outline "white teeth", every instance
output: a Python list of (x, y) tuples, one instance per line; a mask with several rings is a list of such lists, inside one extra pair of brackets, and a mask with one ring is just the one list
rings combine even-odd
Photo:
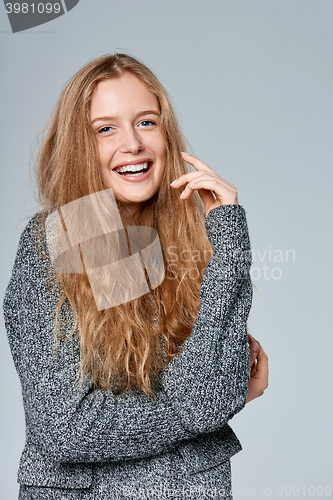
[(116, 169), (114, 169), (118, 172), (136, 172), (143, 169), (147, 169), (148, 167), (148, 163), (141, 163), (143, 164), (131, 165), (123, 166)]

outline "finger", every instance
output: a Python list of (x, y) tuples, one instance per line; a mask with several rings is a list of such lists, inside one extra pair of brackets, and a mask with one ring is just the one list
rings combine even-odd
[(199, 176), (192, 181), (187, 185), (190, 187), (196, 185), (196, 188), (200, 187), (204, 187), (204, 182), (207, 186), (211, 186), (208, 188), (211, 189), (215, 186), (217, 190), (218, 189), (225, 191), (226, 189), (232, 192), (237, 192), (237, 190), (235, 186), (229, 183), (228, 183), (221, 178), (217, 176), (216, 177), (211, 175), (204, 174), (199, 177)]
[(250, 367), (252, 367), (255, 362), (257, 358), (257, 351), (255, 351), (251, 349), (250, 350), (250, 357), (249, 364), (250, 362)]
[(250, 343), (249, 341), (250, 356), (249, 361), (251, 369), (252, 367), (255, 362), (257, 355), (257, 350), (256, 352), (253, 348), (253, 343), (252, 338)]
[[(187, 185), (185, 186), (184, 191), (187, 190), (188, 194), (191, 195), (194, 190), (197, 189), (206, 189), (210, 191), (213, 189), (208, 189), (205, 187), (205, 183), (207, 187), (209, 182), (212, 187), (219, 185), (217, 184), (219, 183), (223, 184), (222, 180), (218, 177), (219, 176), (214, 177), (209, 174), (205, 173), (203, 175), (202, 171), (200, 172), (196, 172), (196, 177), (189, 181)], [(201, 185), (197, 184), (201, 181)]]
[(191, 164), (195, 168), (198, 170), (203, 170), (211, 174), (215, 174), (218, 178), (219, 179), (232, 188), (236, 189), (234, 185), (226, 181), (216, 174), (216, 173), (213, 169), (203, 162), (194, 156), (184, 152), (181, 153), (186, 162)]
[(223, 183), (227, 186), (231, 186), (233, 185), (229, 183), (220, 177), (214, 172), (210, 173), (199, 170), (201, 171), (191, 172), (182, 175), (178, 178), (171, 182), (170, 186), (177, 188), (183, 185), (188, 182), (189, 183), (193, 181), (196, 181), (203, 175), (209, 176), (217, 181), (221, 181)]
[(212, 169), (206, 164), (200, 160), (196, 157), (187, 153), (183, 152), (181, 153), (184, 160), (198, 170), (204, 170), (208, 172), (214, 172), (214, 170)]
[[(203, 202), (205, 207), (208, 206), (210, 206), (215, 202), (216, 198), (213, 192), (203, 189), (199, 189), (198, 192)], [(192, 194), (193, 190), (192, 192), (189, 194)]]
[[(221, 182), (221, 178), (212, 178), (209, 173), (202, 174), (202, 170), (201, 172), (196, 172), (197, 175), (195, 179), (191, 180), (185, 187), (183, 191), (180, 196), (183, 199), (188, 199), (192, 195), (193, 191), (197, 189), (200, 193), (201, 196), (208, 194), (210, 201), (213, 202), (215, 201), (214, 193), (213, 195), (214, 190), (208, 188), (209, 181), (211, 187), (216, 187), (219, 182)], [(201, 185), (197, 184), (201, 181)], [(181, 181), (180, 185), (183, 183)]]
[[(258, 343), (256, 344), (260, 345), (259, 341), (250, 334), (248, 332), (248, 341), (249, 345), (251, 344)], [(258, 350), (257, 348), (256, 350)]]
[(250, 377), (254, 378), (253, 377), (256, 372), (257, 368), (257, 361), (255, 360), (251, 367), (250, 376)]
[[(189, 181), (186, 187), (197, 189), (200, 188), (212, 190), (214, 188), (222, 192), (235, 192), (237, 191), (236, 187), (228, 183), (218, 176), (216, 174), (215, 176), (207, 173), (204, 173), (200, 172), (196, 172), (197, 175), (192, 177), (192, 180), (188, 179)], [(181, 181), (180, 185), (184, 184), (186, 180), (181, 178), (177, 179)]]
[(252, 367), (252, 366), (255, 361), (257, 357), (259, 348), (260, 348), (260, 344), (259, 343), (252, 335), (248, 334), (248, 340), (250, 352), (250, 367)]
[(257, 340), (253, 338), (251, 343), (249, 347), (251, 347), (249, 348), (257, 354), (255, 355), (257, 355), (260, 348), (260, 344)]
[(266, 389), (268, 385), (269, 368), (268, 365), (268, 358), (266, 353), (262, 347), (261, 347), (258, 353), (257, 362), (256, 373), (257, 371), (257, 378), (258, 378), (262, 381), (265, 386)]
[(204, 189), (213, 191), (220, 204), (224, 205), (231, 204), (238, 204), (237, 190), (226, 186), (220, 182), (214, 179), (210, 178), (207, 178), (189, 183), (184, 190), (183, 195), (181, 198), (184, 199), (188, 198), (192, 193), (189, 189), (193, 190), (198, 189)]

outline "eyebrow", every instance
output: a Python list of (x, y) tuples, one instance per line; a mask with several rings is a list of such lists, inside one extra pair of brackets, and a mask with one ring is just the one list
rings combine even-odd
[[(109, 116), (106, 116), (102, 117), (97, 117), (90, 123), (93, 124), (98, 121), (111, 121), (119, 119), (119, 117)], [(151, 114), (155, 115), (160, 116), (160, 113), (154, 110), (145, 110), (147, 111), (142, 111), (138, 113), (135, 115), (135, 119), (136, 119), (140, 116), (150, 115)]]

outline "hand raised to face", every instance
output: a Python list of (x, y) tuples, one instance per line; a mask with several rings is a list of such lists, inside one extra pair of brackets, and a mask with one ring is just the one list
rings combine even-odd
[(197, 189), (204, 205), (206, 217), (211, 210), (221, 205), (237, 205), (238, 203), (237, 189), (234, 185), (224, 180), (213, 170), (206, 164), (197, 158), (187, 153), (182, 153), (182, 156), (186, 162), (192, 165), (198, 172), (192, 172), (183, 175), (171, 183), (172, 188), (178, 188), (187, 183), (187, 184), (180, 196), (184, 201), (189, 198), (194, 190)]

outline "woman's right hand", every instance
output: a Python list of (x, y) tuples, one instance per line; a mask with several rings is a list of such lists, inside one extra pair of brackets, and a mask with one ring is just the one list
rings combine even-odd
[(263, 395), (264, 391), (268, 386), (268, 359), (267, 355), (264, 350), (261, 346), (259, 342), (254, 339), (253, 337), (249, 336), (250, 356), (250, 360), (251, 372), (250, 377), (248, 383), (248, 392), (246, 400), (246, 403)]

